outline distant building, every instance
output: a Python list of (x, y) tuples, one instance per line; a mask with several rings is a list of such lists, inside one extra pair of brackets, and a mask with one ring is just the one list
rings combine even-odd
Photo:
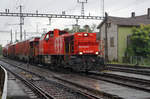
[[(109, 61), (111, 61), (115, 60), (121, 62), (123, 61), (123, 57), (125, 56), (125, 52), (127, 47), (127, 43), (129, 43), (128, 40), (128, 35), (129, 37), (132, 33), (132, 29), (133, 27), (137, 27), (141, 25), (142, 24), (146, 25), (150, 24), (150, 8), (148, 8), (148, 11), (146, 15), (137, 16), (136, 17), (134, 12), (132, 12), (131, 17), (126, 18), (116, 17), (108, 16), (108, 20), (107, 22), (108, 26), (107, 31), (108, 31), (107, 35), (109, 36), (107, 36), (108, 42), (108, 57)], [(99, 31), (99, 35), (98, 36), (100, 40), (104, 40), (105, 42), (105, 25), (106, 21), (104, 21), (106, 20), (102, 21), (98, 27)]]

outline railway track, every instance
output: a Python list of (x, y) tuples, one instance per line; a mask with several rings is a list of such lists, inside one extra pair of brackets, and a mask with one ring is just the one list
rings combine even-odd
[[(15, 72), (10, 70), (11, 69), (6, 68), (5, 69), (15, 76), (17, 78), (20, 80), (26, 85), (35, 93), (36, 93), (37, 96), (38, 94), (38, 98), (48, 99), (52, 99), (52, 97), (48, 94), (42, 90), (42, 89), (37, 86), (33, 85), (35, 84), (33, 83), (28, 80), (27, 80), (19, 75)], [(2, 65), (1, 65), (1, 66), (5, 67)]]
[(143, 69), (150, 69), (150, 67), (143, 66), (137, 65), (132, 65), (120, 64), (106, 64), (106, 66), (121, 67), (130, 68)]
[(45, 78), (33, 73), (25, 71), (25, 73), (26, 74), (20, 75), (20, 73), (24, 72), (24, 70), (18, 67), (11, 67), (10, 69), (10, 66), (4, 66), (4, 64), (2, 65), (10, 72), (14, 75), (24, 83), (29, 86), (32, 90), (33, 91), (38, 95), (40, 99), (101, 99), (87, 94), (85, 93), (79, 92), (69, 88), (59, 83), (53, 82), (55, 81), (50, 81), (46, 79)]
[(118, 64), (107, 64), (107, 69), (113, 71), (117, 71), (131, 73), (137, 74), (146, 75), (150, 76), (150, 67), (146, 67), (136, 66), (122, 65)]
[(88, 77), (101, 80), (117, 84), (125, 86), (136, 89), (148, 92), (150, 92), (150, 80), (147, 80), (145, 79), (132, 77), (120, 75), (108, 73), (102, 73), (94, 72), (90, 72), (88, 76)]
[[(147, 93), (149, 93), (149, 89), (147, 89), (149, 88), (145, 89), (146, 86), (149, 87), (148, 82), (150, 80), (143, 82), (145, 81), (139, 82), (139, 83), (135, 85), (136, 81), (135, 83), (134, 80), (133, 81), (131, 76), (131, 82), (130, 80), (128, 81), (124, 79), (125, 80), (120, 80), (124, 78), (123, 75), (120, 79), (118, 76), (114, 79), (112, 76), (107, 77), (109, 76), (103, 76), (105, 75), (100, 76), (99, 74), (91, 74), (90, 73), (89, 78), (92, 78), (100, 81), (104, 81), (108, 82), (113, 83), (119, 86), (119, 85), (123, 86), (124, 89), (128, 90), (132, 89), (130, 90), (135, 90), (136, 94), (137, 92), (140, 93), (144, 93), (144, 91)], [(103, 96), (107, 99), (112, 99), (113, 96), (113, 99), (121, 99), (122, 97), (123, 96), (119, 97), (117, 96), (121, 96), (120, 95), (113, 93), (109, 92), (112, 94), (107, 94), (107, 90), (106, 92), (104, 91), (99, 92), (99, 90), (94, 90), (91, 88), (83, 86), (85, 85), (83, 84), (84, 85), (76, 83), (73, 80), (67, 81), (68, 78), (64, 79), (63, 77), (53, 76), (55, 78), (61, 81), (71, 85), (72, 86), (70, 87), (75, 86), (81, 89), (80, 91), (81, 91), (82, 92), (81, 90), (84, 90), (86, 94), (91, 95), (99, 96)], [(10, 60), (6, 60), (7, 62), (8, 63), (13, 65), (15, 64), (19, 66), (17, 67), (23, 68), (24, 66), (25, 70), (29, 71), (27, 70), (30, 70), (26, 68), (26, 64), (25, 66), (24, 63), (19, 62)], [(43, 71), (43, 70), (47, 70), (48, 72), (50, 71), (46, 69), (38, 68)], [(35, 71), (31, 68), (29, 68), (33, 71), (34, 71), (35, 74), (37, 72)], [(142, 88), (136, 88), (139, 86), (144, 87)], [(147, 85), (146, 85), (143, 83), (147, 83)], [(32, 66), (36, 68), (38, 67)], [(144, 79), (140, 79), (138, 80), (142, 80)], [(118, 81), (117, 83), (114, 81)], [(40, 74), (40, 72), (37, 73)], [(51, 73), (49, 74), (50, 75), (51, 75)], [(137, 98), (140, 99), (142, 98)], [(43, 74), (42, 72), (41, 74)], [(134, 92), (133, 94), (135, 94)], [(46, 73), (48, 74), (47, 72)], [(46, 78), (46, 75), (45, 76)]]
[[(86, 92), (84, 92), (80, 90), (70, 89), (70, 87), (65, 86), (59, 83), (57, 85), (56, 81), (55, 84), (50, 87), (58, 85), (57, 87), (60, 86), (64, 86), (62, 87), (61, 87), (61, 91), (64, 87), (65, 91), (63, 94), (63, 95), (58, 98), (54, 98), (53, 94), (52, 96), (50, 95), (52, 98), (49, 99), (124, 99), (115, 95), (109, 94), (108, 94), (104, 92), (97, 91), (86, 87), (84, 86), (76, 85), (72, 83), (70, 82), (66, 82), (69, 83), (72, 85), (73, 84), (73, 85), (78, 87), (82, 87), (83, 90), (86, 90)], [(10, 63), (5, 61), (8, 65), (9, 64), (16, 69), (17, 68), (23, 71), (24, 71), (30, 75), (34, 76), (35, 78), (31, 80), (30, 78), (29, 82), (34, 81), (35, 81), (35, 82), (31, 82), (35, 84), (33, 85), (31, 86), (34, 86), (36, 84), (38, 86), (39, 86), (41, 87), (37, 89), (41, 89), (42, 92), (47, 92), (44, 94), (48, 94), (46, 96), (50, 93), (52, 92), (43, 91), (44, 88), (42, 87), (45, 87), (40, 85), (46, 85), (47, 87), (48, 83), (50, 83), (52, 82), (48, 80), (40, 75), (39, 75), (28, 70), (24, 69), (21, 67)], [(61, 97), (65, 96), (70, 96), (65, 94), (64, 93), (68, 92), (68, 89), (70, 93), (71, 91), (71, 95), (73, 93), (76, 95), (80, 95), (78, 96), (73, 96), (70, 98), (71, 97), (67, 98), (66, 97), (64, 98)], [(12, 72), (12, 71), (7, 68), (8, 70)], [(57, 92), (58, 93), (57, 95), (61, 94), (58, 92)], [(45, 89), (49, 89), (51, 88), (47, 88)], [(55, 88), (52, 89), (55, 90)], [(97, 94), (99, 95), (94, 95)], [(55, 76), (54, 78), (56, 78)], [(25, 80), (24, 78), (23, 80)], [(37, 83), (35, 83), (36, 81)], [(46, 99), (45, 97), (44, 99)], [(44, 81), (46, 82), (43, 82)], [(59, 89), (60, 91), (60, 88)], [(92, 93), (89, 93), (90, 92)], [(94, 93), (96, 94), (93, 94)]]

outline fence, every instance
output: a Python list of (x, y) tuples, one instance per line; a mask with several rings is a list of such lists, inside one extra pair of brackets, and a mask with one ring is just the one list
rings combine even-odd
[(131, 56), (129, 57), (124, 57), (122, 58), (123, 62), (124, 63), (128, 64), (141, 65), (145, 65), (150, 66), (150, 60), (149, 62), (150, 58), (148, 58), (140, 56)]

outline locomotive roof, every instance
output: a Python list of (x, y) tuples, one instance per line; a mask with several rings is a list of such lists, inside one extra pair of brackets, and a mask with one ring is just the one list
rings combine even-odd
[(33, 37), (35, 38), (30, 38), (29, 40), (30, 42), (37, 41), (41, 38), (39, 37)]
[(31, 37), (31, 38), (24, 40), (17, 42), (15, 43), (18, 43), (26, 41), (32, 41), (32, 40), (40, 38), (41, 37)]
[(73, 33), (63, 34), (62, 36), (66, 37), (70, 36), (81, 33), (88, 33), (86, 32), (77, 32)]

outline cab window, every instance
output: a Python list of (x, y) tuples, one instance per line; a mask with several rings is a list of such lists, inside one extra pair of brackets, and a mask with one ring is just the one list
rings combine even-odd
[(39, 39), (42, 40), (43, 40), (45, 36), (45, 34), (42, 34), (41, 38)]
[(68, 33), (65, 31), (59, 31), (59, 35), (62, 35)]
[(45, 40), (49, 40), (49, 34), (46, 34)]
[(50, 38), (53, 37), (54, 37), (54, 32), (52, 30), (50, 33)]
[(50, 37), (53, 37), (54, 35), (55, 34), (50, 34)]

